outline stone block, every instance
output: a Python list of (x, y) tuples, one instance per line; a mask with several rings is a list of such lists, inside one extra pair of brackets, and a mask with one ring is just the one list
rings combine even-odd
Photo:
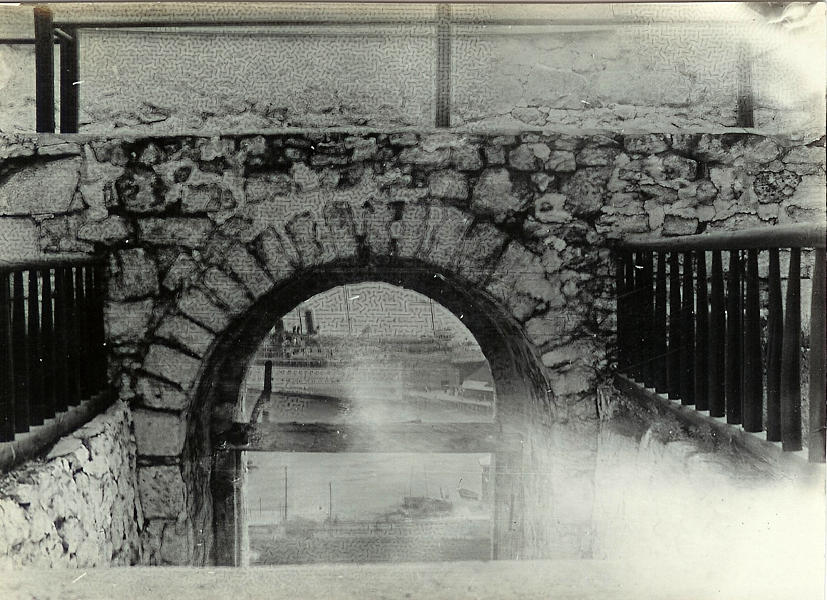
[(246, 199), (249, 204), (255, 204), (273, 200), (278, 197), (287, 195), (290, 191), (292, 179), (287, 174), (264, 174), (262, 175), (251, 176), (247, 178), (244, 186)]
[(183, 314), (214, 332), (218, 333), (224, 330), (229, 323), (229, 317), (226, 310), (213, 301), (203, 290), (197, 287), (191, 287), (183, 292), (177, 304), (178, 310)]
[(804, 164), (808, 163), (813, 164), (824, 165), (827, 158), (824, 146), (797, 146), (790, 149), (782, 159), (783, 163)]
[(104, 306), (104, 319), (107, 341), (112, 344), (128, 343), (132, 344), (139, 343), (146, 334), (153, 307), (153, 300), (149, 298), (144, 300), (123, 302), (107, 301)]
[(483, 168), (483, 161), (480, 153), (480, 149), (477, 146), (469, 145), (453, 148), (451, 154), (451, 161), (456, 168), (461, 171), (475, 171)]
[(759, 203), (777, 203), (783, 201), (794, 193), (801, 179), (796, 173), (788, 170), (784, 170), (780, 172), (761, 171), (754, 178), (752, 184), (752, 189)]
[(120, 301), (155, 295), (158, 291), (158, 273), (155, 263), (142, 247), (118, 251), (110, 257), (109, 266), (109, 298)]
[(539, 109), (532, 107), (516, 107), (511, 112), (511, 116), (520, 121), (532, 125), (541, 125), (545, 124), (545, 116)]
[(583, 166), (606, 166), (611, 165), (619, 151), (612, 148), (602, 147), (584, 147), (576, 156), (576, 164)]
[(183, 246), (189, 248), (200, 248), (204, 246), (214, 226), (211, 220), (204, 218), (166, 217), (159, 218), (153, 217), (138, 219), (138, 231), (139, 239), (146, 243), (162, 246)]
[(655, 154), (669, 150), (669, 144), (664, 134), (644, 134), (642, 135), (625, 135), (623, 141), (624, 148), (627, 152), (637, 154)]
[(114, 181), (115, 188), (119, 204), (126, 211), (139, 214), (158, 213), (163, 211), (174, 202), (174, 198), (169, 198), (165, 193), (165, 186), (161, 179), (152, 168), (141, 165), (128, 170)]
[(185, 486), (179, 466), (144, 466), (138, 468), (138, 486), (140, 502), (144, 516), (148, 519), (165, 518), (176, 519), (178, 515), (185, 507)]
[(677, 194), (678, 200), (695, 202), (699, 204), (709, 205), (714, 201), (718, 194), (718, 190), (712, 182), (707, 180), (701, 180), (703, 181), (691, 182), (686, 186), (678, 189)]
[(165, 315), (156, 331), (155, 335), (166, 340), (175, 342), (188, 350), (192, 353), (204, 357), (216, 337), (213, 333), (190, 320), (178, 315)]
[(509, 172), (503, 168), (485, 169), (474, 187), (471, 204), (471, 211), (477, 214), (494, 217), (498, 221), (506, 216), (521, 209), (524, 201), (514, 193)]
[(139, 456), (177, 456), (182, 452), (185, 440), (186, 430), (186, 420), (180, 414), (139, 408), (134, 408), (133, 413), (134, 430), (137, 452)]
[(573, 152), (561, 150), (553, 150), (550, 154), (545, 163), (544, 168), (549, 171), (562, 172), (573, 172), (576, 168), (576, 160), (575, 155)]
[(293, 182), (300, 192), (307, 192), (314, 191), (320, 188), (320, 183), (318, 174), (303, 163), (299, 162), (293, 164), (291, 168), (291, 175)]
[(189, 404), (187, 395), (176, 387), (164, 382), (144, 376), (137, 376), (135, 384), (135, 391), (139, 403), (144, 406), (161, 409), (170, 410), (184, 410)]
[(564, 372), (555, 373), (551, 378), (552, 391), (556, 397), (561, 397), (578, 394), (593, 392), (596, 384), (596, 375), (593, 369), (583, 366), (578, 365)]
[(38, 162), (8, 174), (0, 183), (0, 215), (62, 214), (72, 210), (72, 202), (80, 177), (81, 159), (77, 157)]
[(134, 235), (130, 224), (122, 217), (112, 215), (100, 221), (88, 221), (79, 228), (77, 235), (80, 240), (105, 244), (110, 245), (129, 240)]
[(665, 214), (663, 222), (662, 234), (671, 236), (678, 235), (691, 235), (697, 233), (699, 222), (698, 218), (669, 214)]
[[(513, 168), (522, 171), (534, 171), (540, 169), (543, 163), (533, 147), (537, 144), (520, 144), (508, 153), (508, 164)], [(545, 153), (547, 159), (550, 153)], [(543, 144), (547, 151), (548, 147)]]
[(533, 317), (525, 322), (525, 331), (528, 338), (537, 348), (542, 347), (548, 344), (562, 339), (565, 334), (566, 327), (564, 322), (564, 316), (546, 315)]
[(604, 197), (607, 193), (607, 184), (612, 171), (607, 168), (589, 167), (576, 171), (561, 187), (562, 192), (567, 198), (565, 208), (577, 217), (589, 216), (598, 213), (604, 204)]
[(143, 370), (178, 385), (185, 391), (189, 390), (196, 380), (201, 364), (199, 360), (174, 349), (158, 344), (154, 344), (150, 346), (142, 365)]
[(394, 133), (389, 136), (389, 141), (391, 145), (400, 146), (414, 146), (418, 144), (418, 135), (412, 132), (405, 132), (401, 133)]
[(242, 245), (234, 245), (228, 249), (224, 257), (225, 264), (228, 268), (244, 285), (254, 298), (259, 298), (270, 291), (273, 287), (273, 283), (269, 276), (250, 253)]
[(547, 193), (535, 199), (535, 218), (542, 223), (566, 223), (572, 219), (572, 215), (566, 211), (564, 207), (566, 200), (566, 196), (558, 193)]
[(422, 148), (415, 147), (405, 149), (399, 154), (398, 161), (402, 164), (411, 164), (425, 168), (444, 168), (450, 165), (451, 151), (449, 148), (438, 149), (431, 152), (427, 151)]
[(252, 304), (251, 300), (243, 286), (237, 282), (226, 273), (215, 267), (211, 267), (205, 271), (202, 277), (202, 282), (205, 288), (212, 292), (217, 299), (226, 307), (231, 315), (237, 316), (244, 312)]
[(230, 190), (217, 183), (209, 183), (205, 184), (188, 185), (183, 188), (181, 196), (181, 212), (184, 214), (199, 214), (234, 208), (236, 204), (235, 198)]
[(376, 155), (378, 150), (375, 138), (360, 138), (353, 137), (345, 139), (345, 147), (351, 149), (352, 149), (351, 160), (355, 162), (359, 162), (373, 159)]
[(291, 257), (296, 253), (290, 253), (284, 245), (289, 245), (289, 241), (283, 239), (276, 230), (272, 228), (268, 228), (257, 238), (256, 243), (257, 252), (274, 281), (279, 282), (284, 280), (290, 276), (295, 270), (293, 259)]
[(486, 164), (490, 166), (495, 166), (504, 165), (506, 161), (505, 150), (502, 146), (496, 145), (498, 146), (486, 146), (483, 150)]
[(428, 181), (429, 187), (429, 192), (432, 197), (451, 200), (466, 200), (468, 196), (468, 187), (467, 182), (464, 176), (456, 171), (448, 170), (442, 170), (430, 174)]

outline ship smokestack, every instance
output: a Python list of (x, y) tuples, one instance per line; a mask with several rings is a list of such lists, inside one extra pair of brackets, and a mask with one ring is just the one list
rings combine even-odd
[(313, 319), (313, 315), (311, 310), (306, 310), (305, 315), (306, 331), (309, 336), (315, 333), (315, 329)]

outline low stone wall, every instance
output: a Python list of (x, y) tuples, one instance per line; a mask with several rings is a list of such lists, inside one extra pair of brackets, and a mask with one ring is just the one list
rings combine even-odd
[(12, 568), (25, 565), (41, 567), (87, 567), (136, 564), (140, 557), (138, 531), (144, 521), (136, 495), (136, 461), (131, 412), (123, 402), (117, 402), (104, 413), (57, 442), (44, 458), (30, 462), (0, 478), (0, 568)]

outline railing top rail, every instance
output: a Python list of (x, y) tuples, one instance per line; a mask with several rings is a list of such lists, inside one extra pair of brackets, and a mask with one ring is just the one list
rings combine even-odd
[(98, 264), (102, 262), (104, 258), (97, 256), (70, 256), (60, 255), (53, 257), (47, 256), (31, 258), (13, 259), (6, 259), (0, 258), (0, 272), (8, 272), (31, 269), (50, 268), (73, 266), (80, 266)]
[(616, 247), (625, 249), (668, 250), (729, 250), (783, 248), (824, 248), (827, 235), (827, 222), (807, 223), (758, 228), (738, 231), (724, 231), (668, 238), (652, 238), (628, 239), (618, 242)]

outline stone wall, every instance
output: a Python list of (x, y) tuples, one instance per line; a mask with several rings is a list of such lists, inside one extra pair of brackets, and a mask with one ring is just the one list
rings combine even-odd
[(57, 442), (42, 459), (33, 460), (0, 478), (0, 569), (28, 565), (40, 567), (88, 567), (135, 564), (140, 558), (139, 531), (143, 524), (142, 512), (136, 497), (136, 459), (131, 412), (123, 402), (118, 402), (105, 412)]
[[(0, 220), (17, 224), (41, 252), (100, 252), (108, 256), (108, 294), (105, 311), (112, 380), (133, 409), (139, 469), (137, 481), (146, 522), (141, 535), (144, 562), (201, 564), (209, 560), (212, 523), (209, 457), (234, 412), (247, 358), (277, 317), (311, 295), (340, 283), (371, 278), (400, 284), (430, 296), (462, 318), (490, 360), (502, 408), (546, 424), (594, 419), (597, 387), (609, 372), (614, 332), (614, 293), (608, 241), (630, 235), (672, 235), (824, 219), (824, 139), (802, 139), (745, 132), (641, 134), (608, 132), (512, 131), (485, 134), (457, 131), (294, 130), (270, 135), (141, 137), (44, 136), (6, 138), (0, 176)], [(544, 519), (538, 505), (533, 516)]]

